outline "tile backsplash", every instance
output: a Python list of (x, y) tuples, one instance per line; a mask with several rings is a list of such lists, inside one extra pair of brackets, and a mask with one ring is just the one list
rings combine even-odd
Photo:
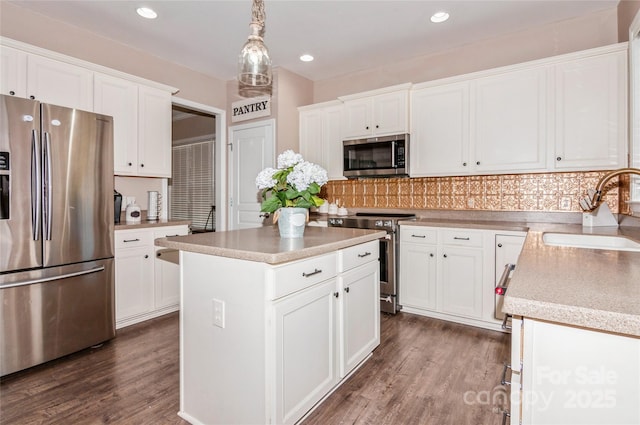
[[(331, 181), (323, 188), (323, 197), (348, 208), (384, 208), (474, 210), (503, 211), (580, 211), (579, 200), (591, 188), (595, 188), (598, 181), (607, 171), (600, 172), (583, 172), (444, 177), (408, 178), (389, 178)], [(604, 199), (614, 213), (630, 214), (626, 201), (629, 199), (629, 180), (627, 175), (611, 181), (605, 190)]]

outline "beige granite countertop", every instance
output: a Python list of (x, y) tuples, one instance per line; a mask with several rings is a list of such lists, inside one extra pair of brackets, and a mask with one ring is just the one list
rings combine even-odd
[(141, 223), (131, 224), (127, 223), (123, 220), (118, 224), (114, 226), (114, 230), (124, 230), (145, 228), (156, 227), (171, 226), (182, 225), (189, 225), (192, 223), (188, 220), (170, 220), (162, 219), (154, 221), (147, 221), (143, 219)]
[(624, 236), (640, 242), (640, 228), (601, 228), (585, 229), (580, 225), (567, 225), (533, 224), (530, 228), (505, 298), (503, 310), (510, 314), (587, 328), (640, 337), (640, 252), (635, 252), (580, 248), (546, 245), (542, 240), (544, 232), (604, 234)]
[(512, 231), (522, 231), (526, 232), (530, 227), (527, 223), (507, 221), (497, 221), (485, 220), (481, 221), (461, 220), (434, 218), (419, 218), (415, 220), (403, 220), (399, 221), (399, 225), (414, 226), (443, 227), (456, 228), (469, 228), (495, 230)]
[(273, 264), (278, 264), (324, 254), (344, 248), (378, 239), (385, 236), (386, 232), (382, 231), (358, 229), (314, 227), (307, 226), (303, 238), (291, 239), (280, 238), (276, 225), (263, 227), (222, 232), (207, 233), (156, 239), (155, 244), (159, 246), (191, 252)]

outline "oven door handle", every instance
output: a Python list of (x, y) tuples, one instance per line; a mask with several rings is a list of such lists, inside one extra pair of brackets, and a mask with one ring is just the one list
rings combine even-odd
[[(515, 269), (515, 264), (507, 263), (509, 264), (506, 264), (503, 272), (501, 277), (496, 286), (496, 294), (500, 295), (504, 295), (505, 294), (508, 287), (509, 281), (509, 276), (511, 272)], [(502, 289), (501, 293), (499, 293), (498, 288)]]

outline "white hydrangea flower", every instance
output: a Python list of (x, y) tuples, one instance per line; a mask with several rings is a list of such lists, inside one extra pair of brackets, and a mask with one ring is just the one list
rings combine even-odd
[(293, 186), (296, 190), (301, 192), (307, 189), (311, 183), (316, 183), (321, 186), (328, 182), (327, 172), (321, 166), (305, 161), (295, 164), (293, 171), (287, 176), (287, 182)]
[(278, 156), (277, 163), (279, 169), (285, 169), (293, 166), (299, 163), (303, 162), (303, 158), (301, 154), (296, 153), (292, 150), (287, 150)]
[(273, 188), (277, 184), (277, 180), (272, 177), (278, 170), (271, 168), (266, 168), (260, 172), (256, 178), (256, 185), (258, 189), (262, 189)]

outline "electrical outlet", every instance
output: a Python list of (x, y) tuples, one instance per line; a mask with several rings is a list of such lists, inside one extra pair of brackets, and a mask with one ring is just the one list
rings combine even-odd
[(560, 209), (563, 210), (570, 210), (571, 208), (571, 198), (569, 197), (562, 197), (560, 203)]
[(467, 207), (470, 208), (474, 208), (475, 206), (475, 202), (474, 198), (468, 198), (467, 203)]
[(212, 299), (213, 311), (213, 325), (221, 328), (225, 328), (225, 302), (217, 299)]

